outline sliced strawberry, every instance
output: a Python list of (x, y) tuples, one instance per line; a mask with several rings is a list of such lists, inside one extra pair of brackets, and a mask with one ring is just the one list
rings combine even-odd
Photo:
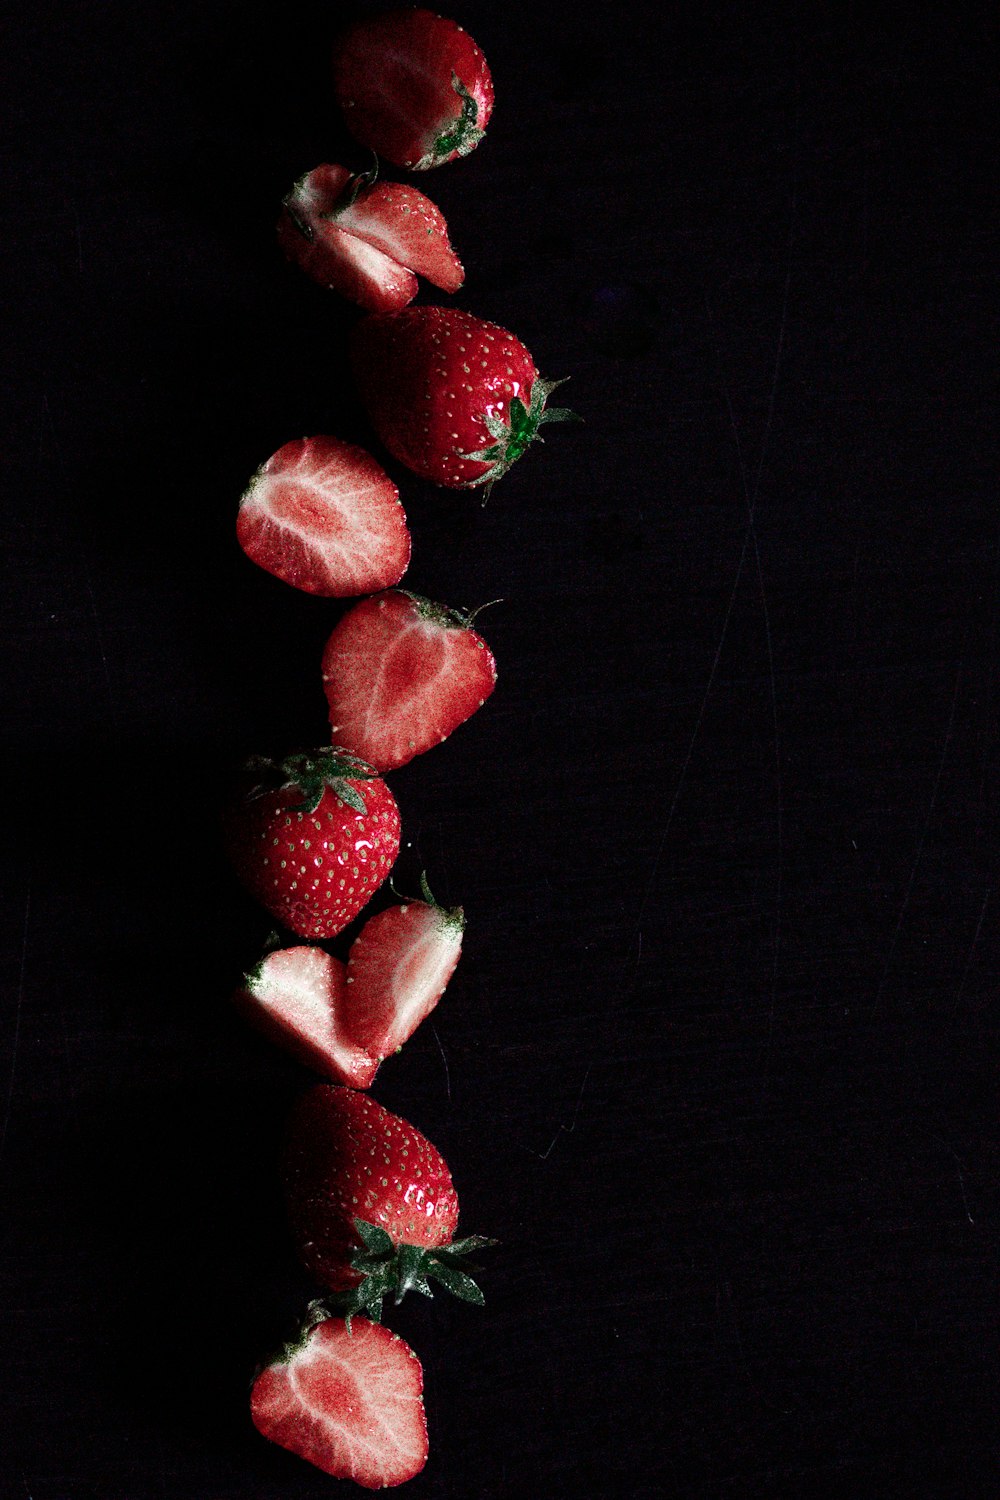
[(394, 312), (412, 301), (419, 287), (413, 273), (367, 241), (360, 240), (325, 218), (347, 187), (352, 175), (345, 167), (322, 165), (297, 182), (285, 200), (277, 227), (278, 241), (286, 255), (314, 280), (371, 311)]
[(430, 199), (411, 186), (397, 183), (378, 182), (357, 194), (352, 204), (335, 213), (337, 226), (376, 248), (445, 291), (456, 292), (464, 282), (464, 269), (449, 241), (447, 225), (442, 213)]
[(425, 901), (413, 901), (384, 910), (367, 921), (350, 949), (342, 1017), (343, 1031), (353, 1045), (380, 1062), (400, 1047), (439, 1002), (457, 965), (461, 952), (465, 922), (461, 906), (448, 911), (435, 903), (424, 880)]
[(330, 597), (346, 597), (384, 588), (402, 578), (410, 561), (410, 536), (396, 486), (367, 451), (328, 435), (287, 442), (256, 472), (241, 499), (236, 534), (245, 553), (262, 568), (301, 590)]
[(307, 1330), (298, 1341), (287, 1346), (254, 1380), (250, 1402), (252, 1421), (263, 1436), (337, 1478), (350, 1479), (369, 1490), (402, 1484), (423, 1470), (429, 1452), (423, 1397), (423, 1372), (417, 1356), (401, 1338), (380, 1325), (356, 1316), (348, 1323), (340, 1318), (327, 1318)]
[(266, 955), (249, 975), (235, 998), (240, 1009), (267, 1036), (295, 1056), (307, 1066), (336, 1081), (355, 1088), (369, 1088), (379, 1064), (368, 1052), (348, 1038), (344, 1023), (346, 984), (346, 966), (321, 948), (303, 945), (274, 951)]
[(322, 164), (299, 180), (284, 200), (277, 230), (280, 244), (286, 255), (312, 278), (370, 311), (395, 312), (406, 306), (418, 291), (416, 272), (448, 292), (458, 290), (464, 279), (464, 270), (449, 242), (446, 220), (433, 202), (413, 187), (386, 182), (371, 183), (366, 174), (354, 176), (342, 165)]
[(496, 663), (484, 640), (472, 629), (470, 617), (406, 592), (394, 589), (363, 601), (348, 612), (329, 637), (323, 656), (322, 668), (334, 740), (382, 771), (401, 766), (441, 741), (482, 706), (496, 684)]

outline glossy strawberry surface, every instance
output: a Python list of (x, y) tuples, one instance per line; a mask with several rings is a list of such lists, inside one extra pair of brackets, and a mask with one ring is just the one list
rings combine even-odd
[(542, 380), (526, 347), (510, 331), (459, 309), (428, 306), (364, 318), (354, 330), (352, 345), (354, 372), (367, 411), (380, 440), (395, 458), (421, 476), (445, 487), (462, 488), (491, 485), (506, 472), (538, 437), (543, 423), (573, 419), (571, 411), (546, 406), (549, 394), (561, 383)]
[(424, 8), (392, 11), (358, 21), (336, 41), (333, 59), (334, 88), (349, 129), (360, 142), (397, 166), (423, 171), (470, 153), (481, 139), (493, 110), (494, 92), (491, 74), (480, 48), (460, 25)]
[(290, 1120), (285, 1177), (291, 1227), (302, 1261), (319, 1282), (335, 1291), (353, 1286), (359, 1279), (350, 1262), (359, 1241), (354, 1221), (359, 1218), (385, 1231), (394, 1242), (435, 1249), (452, 1242), (458, 1222), (458, 1199), (444, 1158), (419, 1130), (365, 1094), (333, 1085), (317, 1085), (300, 1099)]

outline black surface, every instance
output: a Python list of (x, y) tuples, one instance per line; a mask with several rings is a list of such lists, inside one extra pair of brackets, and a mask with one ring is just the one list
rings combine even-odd
[[(556, 431), (497, 488), (489, 507), (399, 477), (416, 544), (409, 585), (459, 606), (503, 596), (483, 622), (501, 677), (491, 703), (447, 743), (392, 778), (405, 821), (404, 888), (426, 867), (438, 896), (468, 909), (466, 955), (439, 1011), (377, 1079), (377, 1098), (417, 1122), (450, 1160), (468, 1228), (496, 1235), (483, 1313), (440, 1302), (402, 1309), (395, 1323), (425, 1361), (432, 1457), (413, 1497), (996, 1495), (998, 1243), (996, 772), (998, 605), (995, 278), (987, 230), (996, 162), (986, 134), (997, 109), (986, 6), (875, 26), (846, 4), (778, 18), (738, 4), (605, 13), (515, 4), (454, 8), (489, 56), (499, 103), (483, 147), (418, 184), (443, 206), (469, 276), (456, 303), (516, 330), (548, 376), (565, 375), (586, 427)], [(325, 80), (325, 45), (344, 11), (314, 4), (36, 4), (15, 20), (7, 42), (6, 348), (5, 665), (4, 1008), (0, 1025), (0, 1326), (3, 1332), (0, 1495), (50, 1500), (319, 1500), (337, 1484), (256, 1437), (246, 1412), (249, 1373), (311, 1293), (284, 1240), (275, 1161), (284, 1110), (308, 1076), (242, 1028), (226, 997), (268, 928), (224, 868), (215, 820), (226, 779), (243, 754), (323, 738), (319, 653), (340, 607), (297, 594), (250, 566), (232, 538), (235, 501), (255, 465), (289, 437), (326, 429), (374, 445), (344, 373), (350, 310), (285, 268), (272, 241), (275, 203), (297, 173), (347, 150)]]

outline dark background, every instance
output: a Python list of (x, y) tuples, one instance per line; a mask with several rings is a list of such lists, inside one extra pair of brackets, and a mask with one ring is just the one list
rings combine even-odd
[[(995, 174), (987, 6), (874, 24), (848, 3), (780, 15), (745, 4), (584, 9), (514, 3), (451, 7), (487, 52), (499, 101), (485, 143), (469, 158), (418, 180), (444, 210), (469, 275), (456, 303), (517, 331), (587, 424), (552, 431), (481, 506), (394, 472), (415, 534), (409, 587), (460, 606), (503, 597), (480, 624), (500, 664), (497, 694), (452, 740), (393, 776), (407, 838), (396, 879), (467, 907), (466, 953), (440, 1009), (377, 1079), (377, 1098), (419, 1124), (449, 1159), (469, 1229), (495, 1235), (482, 1313), (437, 1299), (395, 1316), (425, 1365), (432, 1458), (408, 1493), (460, 1500), (538, 1497), (996, 1495), (998, 1243), (996, 769), (998, 605), (995, 282), (987, 232)], [(226, 999), (270, 925), (237, 888), (220, 854), (216, 814), (240, 758), (324, 739), (320, 650), (341, 606), (293, 592), (246, 562), (232, 535), (236, 501), (253, 468), (290, 437), (327, 430), (377, 448), (346, 376), (345, 339), (356, 313), (283, 265), (272, 238), (276, 204), (295, 176), (324, 159), (364, 164), (342, 135), (325, 74), (329, 38), (349, 9), (289, 0), (252, 10), (227, 0), (35, 4), (12, 24), (6, 50), (5, 559), (4, 1009), (0, 1018), (0, 1496), (47, 1500), (320, 1500), (337, 1486), (252, 1431), (245, 1396), (255, 1360), (283, 1336), (312, 1291), (285, 1241), (276, 1164), (284, 1115), (309, 1076), (243, 1028)]]

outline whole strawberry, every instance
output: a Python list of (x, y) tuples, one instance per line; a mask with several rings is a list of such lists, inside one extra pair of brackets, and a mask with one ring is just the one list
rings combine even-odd
[(338, 38), (333, 57), (334, 88), (349, 128), (357, 140), (394, 164), (416, 170), (429, 169), (471, 152), (482, 138), (493, 108), (494, 94), (489, 68), (478, 46), (459, 24), (425, 9), (403, 9), (359, 21)]
[(396, 459), (421, 476), (449, 488), (492, 487), (537, 438), (543, 424), (578, 419), (569, 409), (547, 407), (548, 396), (563, 382), (541, 379), (529, 352), (513, 333), (461, 310), (431, 306), (366, 317), (354, 329), (352, 352), (356, 379), (371, 420), (383, 444)]
[(283, 924), (302, 937), (331, 938), (349, 924), (388, 876), (399, 850), (400, 818), (393, 795), (372, 767), (335, 747), (290, 755), (280, 763), (257, 757), (251, 764), (255, 783), (229, 816), (227, 833), (230, 854), (244, 886)]
[(290, 1121), (285, 1180), (292, 1233), (306, 1268), (325, 1286), (344, 1295), (331, 1304), (338, 1312), (361, 1312), (378, 1321), (382, 1299), (391, 1292), (398, 1303), (409, 1289), (431, 1295), (430, 1277), (464, 1300), (482, 1304), (480, 1289), (461, 1268), (461, 1258), (471, 1250), (494, 1243), (477, 1236), (454, 1240), (460, 1207), (448, 1167), (436, 1148), (411, 1124), (382, 1107), (367, 1094), (336, 1085), (317, 1085), (301, 1098)]

